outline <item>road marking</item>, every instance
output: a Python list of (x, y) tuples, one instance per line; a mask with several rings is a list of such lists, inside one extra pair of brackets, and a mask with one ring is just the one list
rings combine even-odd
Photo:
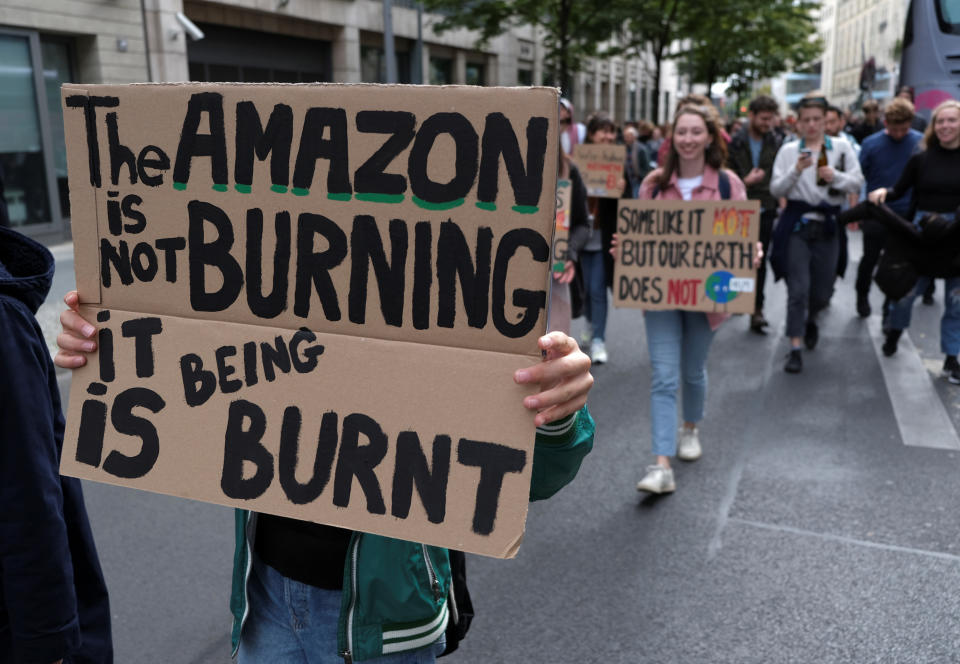
[(781, 532), (808, 537), (813, 537), (823, 540), (836, 542), (900, 553), (906, 553), (942, 559), (954, 562), (960, 562), (960, 555), (906, 547), (863, 540), (844, 536), (805, 530), (788, 526), (759, 522), (732, 517), (729, 522), (736, 523), (766, 530)]
[[(749, 457), (753, 454), (756, 443), (752, 435), (744, 438), (737, 450), (733, 468), (727, 479), (724, 494), (720, 501), (715, 529), (707, 549), (707, 561), (709, 562), (716, 558), (723, 546), (723, 537), (732, 509), (737, 497), (745, 466)], [(768, 355), (764, 364), (765, 368), (759, 389), (759, 394), (769, 395), (768, 386), (772, 378), (776, 363), (774, 359), (778, 353), (780, 346), (778, 341), (772, 340), (768, 344)], [(762, 412), (767, 397), (765, 396), (754, 405)]]
[(882, 348), (884, 337), (881, 327), (881, 318), (875, 315), (870, 317), (867, 322), (875, 351), (877, 355), (903, 443), (908, 446), (956, 450), (960, 450), (960, 439), (933, 384), (930, 374), (906, 331), (900, 339), (898, 351), (891, 357), (883, 357)]

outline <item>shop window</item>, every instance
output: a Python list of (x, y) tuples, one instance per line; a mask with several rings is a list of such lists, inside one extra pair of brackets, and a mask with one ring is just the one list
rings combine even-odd
[(1, 31), (0, 36), (0, 175), (3, 185), (3, 196), (10, 225), (26, 229), (59, 224), (69, 213), (69, 200), (67, 188), (66, 156), (62, 113), (60, 103), (60, 85), (72, 81), (69, 50), (66, 42), (43, 38), (36, 33)]
[(453, 60), (449, 58), (430, 57), (430, 78), (429, 83), (433, 85), (447, 85), (453, 83)]
[(485, 85), (485, 69), (483, 64), (473, 63), (466, 63), (466, 84), (469, 85), (481, 86)]
[(40, 42), (43, 66), (43, 78), (45, 90), (47, 115), (50, 125), (51, 148), (56, 186), (55, 203), (60, 206), (60, 211), (63, 218), (70, 218), (65, 137), (60, 91), (62, 84), (72, 82), (71, 64), (68, 44), (61, 41), (48, 40), (41, 36)]
[[(361, 46), (361, 81), (372, 83), (387, 83), (386, 66), (386, 61), (383, 48), (374, 46)], [(411, 54), (407, 52), (395, 52), (397, 68), (397, 83), (407, 84), (411, 82)]]

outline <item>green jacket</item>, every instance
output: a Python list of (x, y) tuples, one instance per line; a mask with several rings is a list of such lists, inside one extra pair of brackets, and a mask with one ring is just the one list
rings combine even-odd
[[(338, 649), (347, 664), (393, 653), (421, 648), (437, 640), (445, 631), (451, 612), (457, 610), (447, 602), (450, 586), (449, 556), (446, 549), (354, 531), (345, 562), (341, 610), (338, 625)], [(570, 482), (577, 473), (583, 458), (593, 447), (594, 423), (586, 407), (571, 416), (537, 429), (530, 493), (530, 500), (547, 499)], [(236, 543), (231, 604), (233, 617), (232, 644), (234, 656), (238, 650), (243, 624), (247, 614), (247, 584), (252, 564), (252, 548), (256, 525), (256, 513), (237, 509), (235, 516)]]

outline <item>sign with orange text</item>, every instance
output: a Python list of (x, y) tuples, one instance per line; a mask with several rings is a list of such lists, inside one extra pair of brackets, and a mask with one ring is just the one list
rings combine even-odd
[(576, 144), (573, 151), (573, 159), (577, 166), (586, 187), (588, 196), (608, 198), (620, 198), (623, 193), (626, 152), (625, 146), (613, 144)]
[(755, 201), (674, 201), (620, 200), (617, 218), (618, 251), (614, 275), (614, 302), (616, 306), (653, 310), (674, 309), (722, 313), (753, 313), (756, 282), (755, 261), (759, 231), (759, 203)]

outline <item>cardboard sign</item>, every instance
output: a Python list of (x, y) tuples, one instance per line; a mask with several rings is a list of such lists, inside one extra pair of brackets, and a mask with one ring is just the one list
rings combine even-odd
[(554, 272), (563, 272), (565, 263), (567, 259), (567, 245), (569, 237), (570, 217), (572, 194), (572, 184), (570, 180), (560, 178), (557, 182), (556, 207), (556, 215), (552, 249), (552, 268)]
[(539, 362), (538, 337), (544, 333), (554, 211), (557, 91), (550, 89), (320, 85), (65, 85), (63, 94), (77, 279), (84, 316), (99, 325), (99, 352), (74, 375), (61, 468), (64, 474), (500, 557), (515, 556), (525, 525), (535, 429), (521, 399), (534, 390), (513, 384), (513, 370)]
[(573, 159), (577, 166), (584, 181), (589, 197), (620, 198), (622, 194), (622, 181), (624, 177), (624, 168), (626, 156), (626, 148), (622, 145), (594, 144), (578, 144), (574, 146)]
[(614, 274), (614, 304), (618, 306), (653, 310), (672, 309), (724, 313), (753, 313), (756, 272), (754, 262), (759, 231), (759, 203), (755, 201), (669, 201), (621, 200), (618, 207), (617, 231), (620, 244)]

